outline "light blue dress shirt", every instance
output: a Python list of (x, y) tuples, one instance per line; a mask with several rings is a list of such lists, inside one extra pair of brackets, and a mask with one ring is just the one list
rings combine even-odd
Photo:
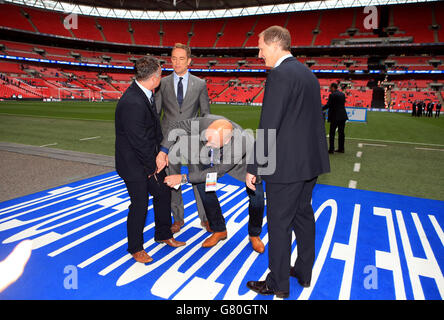
[[(189, 72), (187, 71), (185, 75), (182, 76), (183, 93), (183, 97), (184, 99), (187, 91), (187, 88), (189, 76)], [(177, 98), (177, 89), (179, 81), (179, 76), (174, 72), (173, 71), (174, 84), (174, 88)]]

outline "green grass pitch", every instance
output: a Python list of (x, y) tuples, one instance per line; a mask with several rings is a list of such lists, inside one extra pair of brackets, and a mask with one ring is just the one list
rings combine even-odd
[[(418, 197), (444, 200), (444, 118), (414, 118), (409, 114), (368, 112), (368, 123), (346, 123), (346, 153), (330, 155), (331, 173), (320, 176), (318, 183), (347, 187), (355, 180), (358, 189), (386, 192)], [(109, 155), (114, 155), (114, 113), (116, 102), (23, 102), (0, 102), (0, 141), (26, 144), (40, 146), (49, 145), (55, 148)], [(245, 128), (257, 129), (261, 107), (224, 105), (212, 105), (212, 113), (222, 115), (236, 122)], [(325, 130), (328, 132), (328, 122)]]

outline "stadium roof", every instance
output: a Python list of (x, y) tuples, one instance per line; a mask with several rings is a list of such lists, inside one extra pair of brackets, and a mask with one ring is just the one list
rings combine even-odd
[(441, 0), (332, 0), (318, 1), (308, 0), (303, 1), (271, 0), (154, 0), (150, 1), (130, 0), (105, 0), (101, 1), (89, 0), (75, 0), (65, 1), (43, 0), (7, 0), (6, 2), (50, 10), (87, 15), (112, 18), (162, 20), (177, 20), (200, 19), (223, 18), (280, 13), (356, 7), (431, 2), (436, 2)]

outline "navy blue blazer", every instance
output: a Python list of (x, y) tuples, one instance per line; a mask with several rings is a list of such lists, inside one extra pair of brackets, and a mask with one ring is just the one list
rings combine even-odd
[[(274, 183), (291, 183), (309, 180), (323, 173), (329, 172), (330, 168), (324, 122), (322, 114), (322, 108), (319, 82), (310, 69), (293, 57), (289, 57), (278, 66), (270, 71), (266, 79), (265, 90), (259, 126), (258, 129), (264, 129), (264, 136), (257, 135), (256, 139), (254, 163), (248, 166), (248, 172), (256, 175), (260, 174), (257, 168), (269, 166), (273, 158), (268, 148), (268, 137), (267, 133), (271, 128), (276, 130), (276, 167), (273, 173), (262, 174), (262, 178), (267, 182)], [(264, 154), (269, 159), (264, 163), (258, 162), (257, 152), (259, 143), (265, 146)]]
[(346, 113), (345, 106), (345, 102), (346, 98), (344, 93), (337, 90), (333, 92), (329, 95), (329, 96), (327, 104), (322, 108), (324, 109), (328, 109), (328, 120), (329, 122), (334, 121), (341, 121), (348, 120), (347, 111)]
[(118, 102), (115, 113), (115, 131), (116, 135), (115, 146), (115, 160), (116, 170), (120, 177), (127, 181), (142, 181), (155, 172), (156, 168), (156, 164), (155, 160), (163, 137), (161, 130), (159, 118), (154, 102), (153, 105), (145, 94), (137, 84), (133, 82), (124, 93)]

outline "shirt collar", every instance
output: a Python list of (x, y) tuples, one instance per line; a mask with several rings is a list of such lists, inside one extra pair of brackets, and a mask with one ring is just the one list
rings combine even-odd
[[(187, 82), (189, 77), (189, 74), (188, 69), (187, 71), (182, 77), (184, 82)], [(179, 81), (179, 77), (180, 78), (173, 70), (174, 79), (175, 81)]]
[(145, 94), (150, 101), (151, 101), (152, 93), (152, 91), (148, 89), (143, 86), (136, 80), (135, 81), (135, 82), (141, 89)]
[(276, 63), (274, 67), (275, 68), (279, 66), (284, 60), (290, 57), (293, 57), (291, 53), (289, 54), (288, 54), (284, 56), (281, 57)]

